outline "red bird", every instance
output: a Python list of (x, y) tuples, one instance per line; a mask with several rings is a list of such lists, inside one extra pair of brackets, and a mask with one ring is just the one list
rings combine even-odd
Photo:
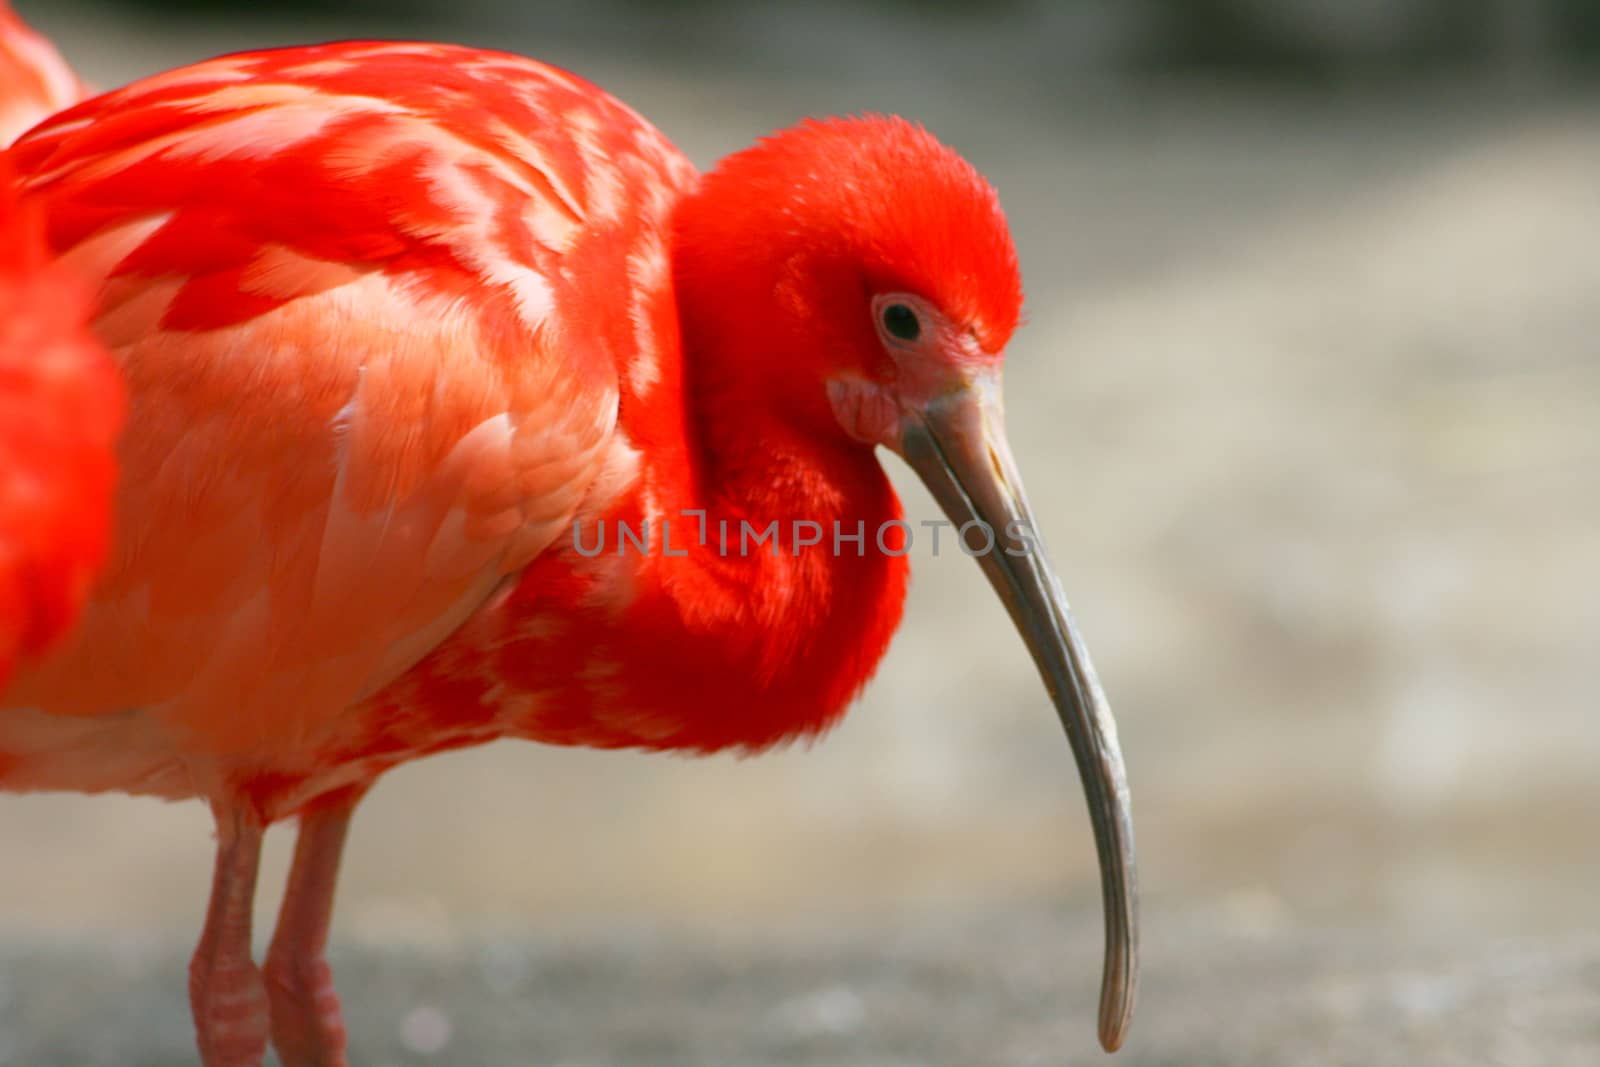
[[(386, 769), (426, 754), (512, 735), (555, 744), (699, 751), (759, 748), (829, 727), (873, 673), (902, 614), (908, 527), (874, 450), (881, 445), (909, 461), (965, 535), (1029, 645), (1065, 724), (1083, 777), (1102, 866), (1108, 931), (1100, 1038), (1115, 1049), (1128, 1027), (1137, 977), (1133, 843), (1126, 784), (1110, 713), (1038, 539), (1002, 429), (998, 373), (1022, 303), (1016, 255), (995, 193), (973, 167), (916, 125), (883, 116), (802, 123), (732, 156), (703, 176), (636, 112), (579, 78), (521, 57), (448, 45), (358, 42), (229, 56), (158, 76), (71, 108), (27, 134), (13, 152), (58, 255), (97, 285), (96, 331), (117, 356), (132, 395), (113, 557), (76, 635), (61, 652), (20, 674), (0, 709), (0, 789), (111, 790), (208, 801), (220, 836), (209, 916), (191, 967), (191, 999), (206, 1067), (259, 1064), (270, 1037), (286, 1065), (345, 1064), (344, 1034), (324, 954), (341, 845), (356, 801)], [(264, 827), (295, 816), (301, 828), (278, 926), (261, 972), (250, 960), (250, 912)]]

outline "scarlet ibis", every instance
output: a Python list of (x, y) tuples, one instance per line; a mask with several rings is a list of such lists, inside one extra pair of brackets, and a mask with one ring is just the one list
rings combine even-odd
[[(112, 559), (70, 644), (14, 680), (0, 712), (0, 788), (129, 792), (208, 801), (219, 837), (209, 914), (191, 966), (191, 1000), (206, 1067), (258, 1064), (270, 1039), (287, 1065), (345, 1064), (345, 1035), (324, 954), (340, 852), (354, 805), (384, 770), (425, 754), (511, 735), (554, 744), (682, 750), (757, 749), (831, 725), (874, 671), (902, 615), (908, 527), (875, 450), (882, 445), (911, 464), (964, 535), (1029, 647), (1072, 742), (1100, 858), (1107, 933), (1099, 1037), (1114, 1050), (1129, 1026), (1136, 983), (1136, 885), (1128, 792), (1111, 713), (1042, 547), (1003, 431), (999, 370), (1022, 305), (1017, 256), (995, 192), (971, 165), (916, 124), (881, 116), (801, 122), (699, 173), (654, 127), (613, 97), (570, 74), (514, 55), (440, 44), (354, 42), (228, 56), (159, 75), (70, 108), (24, 136), (13, 152), (59, 256), (98, 285), (95, 330), (116, 355), (131, 393)], [(278, 926), (260, 972), (250, 958), (250, 912), (264, 827), (294, 816), (301, 825)]]

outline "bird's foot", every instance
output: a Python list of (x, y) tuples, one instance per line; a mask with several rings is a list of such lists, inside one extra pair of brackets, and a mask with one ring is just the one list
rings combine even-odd
[(260, 973), (252, 962), (223, 959), (201, 947), (190, 964), (190, 996), (202, 1067), (259, 1067), (266, 1053), (269, 1026), (268, 1001)]
[(274, 951), (268, 957), (264, 970), (265, 986), (269, 1002), (272, 1043), (284, 1067), (348, 1067), (346, 1052), (346, 1033), (330, 969), (322, 957), (300, 958)]

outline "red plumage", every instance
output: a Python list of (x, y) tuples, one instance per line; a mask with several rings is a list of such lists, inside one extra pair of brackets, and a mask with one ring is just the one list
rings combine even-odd
[(112, 450), (123, 412), (115, 369), (87, 328), (88, 297), (75, 279), (48, 259), (38, 218), (18, 205), (11, 170), (0, 152), (0, 685), (19, 655), (37, 655), (63, 635), (76, 617), (107, 547), (111, 487), (115, 468)]

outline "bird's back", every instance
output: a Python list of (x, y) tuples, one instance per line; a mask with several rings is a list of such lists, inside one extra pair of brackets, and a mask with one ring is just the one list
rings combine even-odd
[[(661, 376), (649, 322), (671, 295), (663, 243), (670, 209), (695, 172), (653, 128), (614, 99), (570, 75), (519, 57), (448, 46), (356, 42), (227, 57), (146, 80), (73, 108), (26, 136), (14, 153), (58, 253), (98, 287), (95, 326), (126, 374), (131, 402), (115, 551), (75, 641), (5, 693), (5, 705), (43, 709), (0, 716), (0, 750), (45, 752), (65, 721), (139, 708), (158, 732), (221, 767), (301, 769), (339, 729), (339, 710), (411, 666), (564, 529), (607, 459), (621, 394)], [(62, 768), (30, 777), (27, 786), (83, 788), (92, 768)]]

